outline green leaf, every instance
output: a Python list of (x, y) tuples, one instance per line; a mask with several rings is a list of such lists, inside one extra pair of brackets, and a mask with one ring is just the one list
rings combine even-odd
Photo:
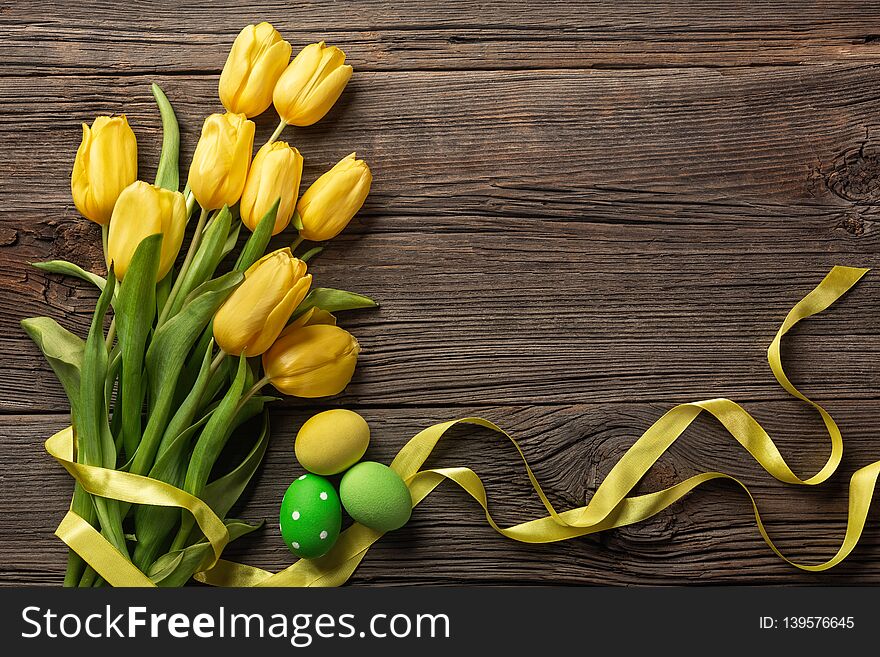
[(168, 316), (172, 317), (179, 312), (189, 294), (197, 287), (212, 277), (223, 256), (223, 250), (229, 234), (231, 222), (231, 214), (227, 205), (220, 212), (213, 220), (205, 232), (191, 263), (186, 271), (174, 298)]
[(81, 369), (85, 344), (83, 340), (61, 326), (53, 319), (46, 317), (35, 317), (22, 320), (21, 326), (43, 354), (65, 391), (71, 404), (71, 412), (75, 416), (80, 403), (80, 393)]
[(107, 285), (101, 294), (95, 309), (84, 349), (81, 371), (80, 402), (80, 411), (77, 415), (78, 422), (75, 426), (78, 448), (82, 454), (84, 464), (115, 468), (115, 455), (103, 455), (100, 426), (107, 418), (105, 404), (104, 386), (108, 370), (108, 356), (103, 329), (103, 323), (116, 282), (111, 270)]
[(237, 222), (230, 232), (222, 250), (220, 261), (233, 251), (237, 244), (239, 238), (242, 225), (242, 222)]
[(369, 297), (346, 291), (329, 288), (313, 288), (294, 312), (291, 319), (295, 319), (311, 308), (316, 307), (332, 313), (333, 312), (365, 308), (378, 307), (378, 303)]
[[(20, 321), (22, 327), (44, 355), (64, 388), (71, 405), (71, 416), (75, 418), (80, 402), (80, 374), (85, 344), (82, 339), (60, 326), (55, 320), (47, 317), (35, 317)], [(70, 508), (89, 523), (95, 525), (95, 510), (91, 496), (76, 482)], [(65, 577), (65, 586), (76, 586), (86, 566), (84, 560), (71, 550), (68, 557), (68, 566)]]
[(51, 261), (39, 262), (31, 263), (33, 266), (46, 272), (72, 276), (93, 284), (100, 290), (103, 290), (106, 284), (106, 280), (102, 277), (87, 271), (75, 264), (64, 260), (53, 260)]
[(295, 229), (299, 231), (303, 229), (303, 225), (301, 216), (298, 211), (295, 211), (291, 222)]
[(173, 271), (170, 271), (156, 286), (156, 311), (157, 315), (161, 315), (161, 312), (168, 299), (173, 282)]
[(215, 512), (219, 517), (223, 518), (239, 498), (263, 459), (269, 440), (269, 426), (268, 413), (264, 412), (261, 431), (251, 451), (239, 465), (229, 473), (206, 485), (202, 493), (201, 497)]
[(200, 299), (204, 295), (210, 293), (222, 292), (225, 299), (244, 279), (244, 275), (240, 272), (232, 271), (219, 277), (203, 283), (187, 296), (184, 302), (183, 309)]
[[(233, 421), (239, 411), (238, 406), (243, 393), (248, 373), (247, 361), (244, 355), (240, 356), (236, 377), (221, 401), (214, 410), (209, 421), (205, 426), (194, 447), (184, 482), (183, 489), (197, 497), (201, 495), (211, 471), (218, 457), (234, 428)], [(172, 545), (172, 549), (181, 549), (186, 546), (195, 525), (194, 517), (188, 511), (181, 511), (181, 526)]]
[(233, 428), (233, 420), (238, 410), (239, 401), (243, 394), (248, 371), (246, 358), (243, 354), (239, 359), (238, 369), (235, 379), (203, 430), (194, 448), (184, 484), (184, 489), (196, 496), (200, 496), (213, 466), (226, 443)]
[[(87, 522), (94, 526), (96, 519), (94, 505), (90, 494), (85, 491), (80, 483), (76, 481), (70, 508)], [(81, 576), (86, 568), (86, 563), (80, 556), (71, 549), (68, 555), (68, 565), (64, 582), (64, 587), (73, 587), (78, 585)]]
[(182, 402), (183, 398), (189, 393), (197, 378), (202, 366), (202, 362), (209, 347), (213, 347), (213, 319), (205, 328), (195, 345), (187, 360), (179, 378), (175, 398), (176, 402)]
[(122, 361), (121, 349), (119, 344), (115, 344), (109, 354), (107, 375), (105, 379), (104, 389), (105, 393), (105, 407), (109, 409), (111, 405), (111, 400), (114, 387), (118, 375), (121, 369)]
[[(111, 267), (106, 285), (98, 300), (85, 345), (81, 370), (80, 403), (75, 419), (74, 427), (77, 447), (83, 463), (112, 469), (116, 468), (116, 455), (105, 403), (105, 383), (108, 372), (108, 356), (103, 329), (103, 322), (114, 292), (116, 281)], [(123, 555), (128, 555), (118, 504), (115, 500), (92, 496), (102, 533)]]
[[(144, 571), (152, 564), (162, 548), (170, 543), (170, 535), (181, 519), (181, 512), (178, 508), (150, 505), (138, 505), (134, 511), (135, 531), (138, 540), (133, 557), (134, 564)], [(208, 414), (198, 422), (185, 430), (166, 446), (165, 450), (157, 459), (149, 474), (151, 478), (163, 481), (177, 487), (183, 486), (188, 460), (188, 454), (193, 436), (210, 419)]]
[[(158, 559), (147, 572), (151, 580), (159, 587), (181, 587), (197, 572), (213, 558), (213, 551), (211, 545), (206, 540), (183, 549), (167, 553)], [(251, 524), (239, 520), (231, 519), (225, 522), (230, 538), (230, 542), (260, 528), (263, 523)]]
[(201, 400), (211, 376), (213, 341), (211, 341), (203, 356), (201, 365), (197, 377), (192, 383), (188, 394), (179, 405), (177, 410), (168, 424), (161, 441), (157, 454), (157, 461), (162, 458), (163, 454), (171, 444), (185, 429), (191, 425), (201, 404)]
[(144, 382), (143, 359), (147, 341), (156, 313), (155, 290), (163, 235), (157, 234), (146, 238), (138, 245), (120, 288), (116, 307), (117, 335), (122, 355), (122, 370), (118, 394), (121, 416), (121, 434), (126, 456), (130, 459), (134, 454), (141, 437), (142, 429), (142, 413), (144, 394)]
[(270, 241), (275, 224), (278, 209), (280, 202), (280, 197), (261, 220), (243, 248), (234, 269), (241, 272), (245, 271), (262, 257)]
[(178, 123), (173, 109), (164, 92), (157, 84), (153, 83), (151, 88), (160, 112), (163, 128), (163, 142), (155, 180), (157, 186), (176, 192), (179, 188), (179, 170), (178, 165), (180, 140)]
[(231, 272), (223, 276), (203, 284), (191, 293), (180, 312), (171, 318), (156, 331), (147, 352), (145, 361), (150, 383), (150, 394), (153, 401), (151, 413), (141, 441), (131, 466), (131, 473), (142, 474), (148, 472), (154, 461), (157, 449), (164, 432), (173, 401), (178, 379), (188, 353), (217, 310), (231, 292), (244, 279), (240, 272)]

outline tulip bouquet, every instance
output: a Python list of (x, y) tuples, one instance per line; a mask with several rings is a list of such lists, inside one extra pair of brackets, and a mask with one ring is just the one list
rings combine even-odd
[[(339, 290), (313, 287), (307, 264), (320, 247), (295, 255), (303, 240), (325, 241), (339, 234), (363, 204), (371, 184), (370, 168), (353, 154), (341, 160), (299, 196), (303, 159), (298, 149), (278, 140), (286, 125), (309, 126), (323, 117), (339, 97), (353, 72), (340, 49), (320, 43), (307, 46), (290, 62), (291, 47), (269, 23), (247, 26), (235, 40), (220, 78), (219, 95), (226, 112), (205, 119), (184, 190), (179, 192), (179, 130), (173, 108), (159, 86), (152, 85), (163, 122), (163, 144), (154, 184), (138, 180), (137, 140), (125, 116), (101, 116), (84, 129), (72, 171), (71, 188), (77, 210), (101, 226), (107, 269), (106, 278), (65, 261), (35, 263), (44, 271), (82, 278), (101, 289), (87, 337), (83, 340), (47, 317), (28, 318), (21, 324), (46, 357), (69, 397), (75, 462), (161, 480), (204, 501), (225, 524), (231, 540), (258, 527), (227, 516), (261, 462), (268, 440), (265, 385), (285, 394), (311, 399), (341, 393), (354, 373), (359, 347), (353, 336), (337, 326), (332, 312), (374, 306), (370, 298)], [(191, 514), (174, 507), (127, 503), (90, 494), (78, 482), (70, 509), (91, 524), (118, 552), (160, 586), (180, 586), (203, 567), (211, 549)], [(281, 120), (274, 133), (252, 158), (255, 126), (251, 119), (274, 104)], [(64, 583), (69, 586), (99, 586), (103, 579), (72, 550)], [(288, 246), (263, 255), (271, 239), (292, 224), (299, 233)], [(195, 222), (185, 254), (179, 257), (191, 219)], [(241, 223), (251, 232), (246, 240), (239, 240)], [(217, 465), (238, 456), (232, 468)]]

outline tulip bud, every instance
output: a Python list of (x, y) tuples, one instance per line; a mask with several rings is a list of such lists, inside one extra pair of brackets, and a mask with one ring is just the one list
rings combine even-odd
[(262, 147), (254, 157), (241, 198), (240, 209), (241, 219), (246, 226), (253, 231), (261, 220), (280, 197), (280, 202), (272, 234), (277, 234), (285, 229), (293, 216), (298, 195), (303, 163), (303, 159), (298, 150), (283, 142), (273, 142)]
[(337, 47), (327, 47), (323, 41), (305, 47), (287, 67), (278, 80), (273, 93), (274, 105), (281, 119), (288, 124), (299, 126), (312, 125), (323, 117), (330, 109), (341, 94), (352, 74), (352, 66), (344, 64), (346, 55)]
[(244, 114), (248, 117), (257, 116), (266, 110), (272, 102), (273, 90), (279, 78), (289, 63), (291, 52), (291, 46), (270, 23), (263, 22), (257, 25), (249, 25), (243, 29), (235, 39), (221, 74), (219, 84), (219, 95), (222, 103), (229, 112)]
[(196, 199), (203, 209), (208, 210), (221, 208), (225, 205), (232, 206), (240, 199), (250, 163), (255, 129), (255, 125), (242, 114), (227, 113), (225, 114), (213, 114), (206, 118), (193, 157), (189, 172), (189, 185)]
[(136, 181), (123, 190), (115, 205), (110, 222), (107, 249), (108, 268), (113, 263), (116, 278), (123, 279), (133, 256), (140, 242), (148, 236), (161, 233), (163, 235), (157, 281), (162, 279), (168, 274), (179, 252), (183, 239), (187, 217), (186, 204), (182, 193), (161, 188), (142, 181)]
[(299, 200), (297, 208), (303, 227), (300, 234), (303, 238), (314, 241), (328, 240), (339, 234), (362, 206), (369, 192), (372, 179), (371, 171), (365, 161), (355, 159), (356, 154), (352, 153), (338, 163), (314, 182)]
[(283, 330), (289, 318), (308, 292), (312, 278), (307, 272), (306, 263), (294, 257), (288, 247), (268, 254), (252, 265), (245, 273), (245, 280), (229, 297), (215, 315), (213, 325), (214, 336), (217, 343), (224, 352), (237, 356), (244, 352), (248, 356), (260, 355), (268, 349)]
[(113, 208), (122, 190), (137, 179), (137, 140), (124, 115), (117, 117), (100, 116), (96, 118), (91, 127), (82, 123), (82, 141), (76, 154), (71, 180), (71, 190), (75, 205), (82, 215), (98, 224), (105, 225), (110, 221)]
[(315, 307), (311, 307), (299, 317), (288, 325), (287, 330), (293, 330), (293, 328), (322, 324), (335, 325), (337, 320), (334, 315), (322, 309)]
[(355, 369), (359, 347), (354, 337), (346, 331), (334, 325), (319, 324), (303, 326), (290, 326), (282, 332), (277, 341), (263, 355), (263, 366), (267, 378), (281, 393), (304, 398), (314, 398), (335, 395), (342, 391), (350, 381)]

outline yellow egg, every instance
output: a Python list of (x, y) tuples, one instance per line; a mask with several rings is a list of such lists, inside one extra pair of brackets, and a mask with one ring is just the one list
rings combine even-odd
[(370, 430), (366, 421), (357, 413), (343, 409), (333, 409), (315, 415), (305, 422), (298, 433), (295, 442), (295, 450), (296, 458), (305, 469), (319, 475), (332, 475), (342, 472), (359, 461), (364, 454), (369, 444)]

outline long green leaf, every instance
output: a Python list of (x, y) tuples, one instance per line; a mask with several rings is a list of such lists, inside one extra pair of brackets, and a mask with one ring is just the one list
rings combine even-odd
[(229, 253), (233, 251), (237, 244), (240, 235), (242, 224), (241, 222), (236, 222), (232, 229), (229, 232), (228, 236), (221, 253), (221, 262)]
[[(22, 327), (44, 355), (61, 383), (70, 401), (72, 419), (75, 415), (80, 403), (80, 374), (85, 343), (82, 339), (63, 328), (53, 319), (46, 317), (27, 318), (21, 321)], [(95, 521), (95, 513), (91, 496), (76, 482), (70, 508), (92, 525)], [(68, 563), (64, 583), (67, 588), (77, 586), (86, 566), (84, 560), (71, 549), (68, 555)]]
[(161, 315), (162, 310), (168, 299), (173, 282), (173, 271), (169, 271), (167, 275), (156, 285), (156, 311), (157, 315)]
[[(167, 548), (172, 532), (182, 519), (181, 511), (171, 507), (149, 506), (138, 506), (135, 512), (135, 527), (138, 540), (133, 559), (135, 564), (145, 571), (156, 558), (163, 546)], [(267, 424), (248, 456), (233, 471), (208, 485), (205, 490), (205, 500), (222, 518), (237, 499), (260, 463), (268, 443), (268, 429)], [(156, 459), (156, 463), (149, 473), (150, 477), (182, 488), (185, 477), (192, 437), (212, 416), (216, 407), (208, 412), (195, 424), (189, 427), (169, 443)], [(235, 429), (263, 410), (267, 397), (256, 395), (239, 410), (232, 424)]]
[(118, 392), (122, 440), (126, 456), (130, 459), (134, 454), (141, 437), (144, 390), (143, 359), (147, 341), (156, 313), (155, 289), (163, 235), (157, 233), (142, 240), (135, 252), (119, 290), (116, 308), (117, 334), (122, 356), (122, 371)]
[[(216, 460), (226, 443), (233, 429), (233, 420), (237, 413), (239, 401), (243, 393), (248, 371), (246, 358), (243, 354), (239, 359), (237, 374), (232, 384), (221, 401), (213, 411), (210, 419), (202, 431), (194, 447), (184, 482), (183, 489), (198, 497), (200, 496)], [(181, 549), (186, 546), (195, 524), (193, 516), (188, 511), (182, 511), (181, 526), (172, 545), (172, 550)]]
[(157, 461), (162, 458), (164, 452), (168, 447), (185, 429), (191, 425), (201, 404), (202, 396), (211, 377), (212, 349), (213, 342), (209, 342), (209, 347), (204, 353), (201, 366), (197, 376), (190, 386), (189, 392), (180, 404), (167, 426), (159, 446), (157, 457)]
[(177, 394), (175, 398), (176, 402), (182, 403), (182, 401), (192, 388), (201, 370), (202, 364), (209, 347), (213, 348), (213, 319), (205, 328), (200, 336), (187, 360), (178, 382)]
[(238, 271), (244, 272), (258, 260), (262, 257), (267, 247), (272, 235), (280, 202), (280, 197), (261, 220), (243, 248), (234, 269)]
[(80, 375), (85, 345), (84, 341), (58, 324), (55, 320), (47, 317), (35, 317), (22, 320), (21, 326), (46, 358), (66, 392), (71, 405), (71, 412), (75, 415), (80, 403)]
[[(71, 503), (71, 510), (82, 518), (91, 525), (95, 525), (96, 519), (95, 509), (91, 495), (84, 490), (79, 482), (76, 482)], [(68, 564), (64, 582), (64, 587), (74, 587), (78, 585), (81, 577), (86, 568), (86, 563), (78, 554), (71, 549), (68, 554)]]
[(152, 403), (151, 413), (140, 444), (133, 460), (130, 471), (136, 474), (145, 474), (153, 464), (158, 446), (165, 431), (177, 383), (187, 355), (216, 311), (231, 292), (244, 279), (240, 272), (231, 272), (202, 285), (191, 294), (191, 300), (185, 304), (180, 313), (174, 316), (156, 331), (147, 352), (145, 362), (149, 378)]
[(256, 442), (250, 452), (240, 464), (232, 471), (206, 485), (202, 493), (201, 497), (214, 511), (219, 517), (223, 518), (237, 501), (261, 463), (269, 442), (269, 424), (268, 413), (264, 411), (261, 431)]
[(243, 393), (248, 372), (247, 361), (242, 353), (235, 379), (203, 430), (194, 448), (184, 485), (185, 490), (197, 496), (201, 494), (212, 468), (231, 433), (233, 420), (236, 414), (239, 401)]
[(46, 272), (72, 276), (91, 283), (95, 285), (99, 290), (103, 290), (107, 280), (102, 277), (87, 271), (75, 264), (64, 260), (51, 260), (53, 261), (38, 262), (30, 263), (35, 267)]
[(329, 288), (313, 288), (293, 313), (292, 319), (296, 318), (308, 310), (315, 307), (330, 312), (376, 307), (380, 305), (371, 298), (351, 292)]
[[(162, 549), (170, 543), (171, 533), (179, 523), (182, 515), (177, 508), (151, 505), (138, 505), (134, 511), (135, 531), (138, 541), (135, 547), (133, 562), (143, 571), (152, 564)], [(207, 415), (197, 423), (189, 427), (174, 439), (157, 459), (149, 474), (151, 478), (163, 481), (177, 487), (182, 486), (185, 477), (189, 450), (193, 436), (210, 419)]]
[(172, 317), (177, 314), (188, 296), (194, 289), (212, 277), (223, 256), (223, 250), (229, 234), (231, 223), (231, 214), (228, 207), (224, 206), (220, 213), (215, 217), (205, 232), (191, 263), (184, 275), (167, 316)]
[[(116, 456), (110, 431), (105, 398), (105, 382), (108, 371), (108, 357), (103, 330), (103, 321), (113, 295), (116, 281), (111, 268), (106, 285), (99, 298), (92, 320), (84, 351), (81, 371), (80, 400), (74, 426), (77, 447), (85, 464), (115, 469)], [(128, 554), (117, 501), (93, 496), (95, 508), (102, 532), (108, 540), (124, 555)]]
[(179, 170), (178, 165), (180, 140), (178, 123), (173, 109), (164, 92), (157, 84), (153, 83), (151, 89), (157, 103), (161, 116), (163, 128), (163, 142), (155, 180), (157, 186), (177, 192), (179, 188)]
[[(213, 558), (213, 548), (207, 541), (202, 541), (182, 550), (178, 550), (165, 554), (156, 561), (147, 573), (151, 580), (159, 587), (181, 587), (198, 571)], [(231, 542), (260, 528), (263, 523), (251, 524), (239, 520), (231, 519), (225, 521)]]

